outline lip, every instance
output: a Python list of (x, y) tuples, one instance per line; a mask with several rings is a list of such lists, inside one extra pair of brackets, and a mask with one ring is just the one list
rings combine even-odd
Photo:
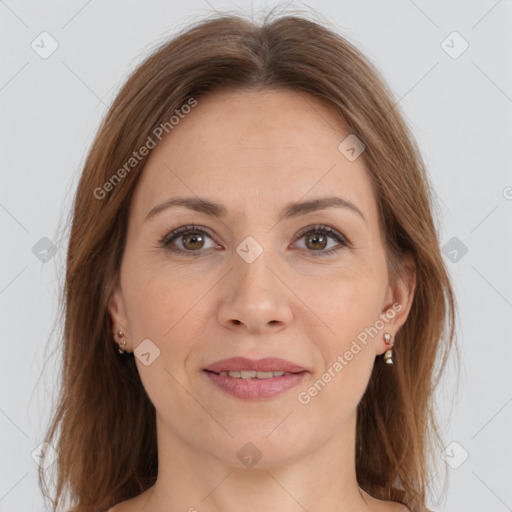
[(240, 371), (244, 370), (264, 372), (277, 371), (282, 371), (295, 374), (309, 371), (305, 368), (292, 362), (279, 358), (269, 357), (256, 360), (243, 357), (235, 357), (218, 361), (207, 366), (207, 367), (204, 369), (217, 374), (224, 371)]
[(284, 392), (297, 386), (307, 374), (307, 371), (287, 374), (277, 377), (273, 377), (266, 379), (259, 379), (255, 378), (249, 379), (231, 377), (228, 375), (220, 375), (204, 369), (205, 375), (209, 378), (211, 382), (224, 392), (237, 398), (248, 400), (268, 399)]
[[(247, 400), (266, 399), (273, 397), (297, 386), (309, 371), (300, 365), (280, 358), (249, 359), (244, 357), (235, 357), (221, 360), (209, 365), (203, 371), (210, 381), (225, 393), (238, 398)], [(220, 372), (239, 371), (243, 370), (262, 372), (284, 371), (284, 375), (263, 379), (254, 378), (250, 379), (231, 377), (227, 375), (219, 375)]]

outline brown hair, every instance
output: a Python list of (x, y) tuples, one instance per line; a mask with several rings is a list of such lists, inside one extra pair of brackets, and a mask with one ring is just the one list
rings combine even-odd
[[(142, 493), (156, 481), (158, 468), (155, 411), (141, 383), (132, 353), (119, 358), (113, 339), (108, 303), (117, 280), (124, 247), (130, 201), (147, 157), (123, 175), (123, 180), (100, 199), (94, 191), (110, 180), (160, 124), (168, 120), (188, 100), (222, 89), (287, 89), (307, 93), (327, 103), (353, 133), (365, 144), (364, 159), (376, 190), (392, 281), (400, 276), (400, 256), (407, 252), (414, 256), (417, 274), (415, 295), (408, 318), (396, 338), (392, 368), (378, 356), (365, 394), (358, 408), (356, 472), (359, 486), (376, 498), (399, 501), (415, 509), (422, 509), (426, 502), (431, 450), (438, 449), (440, 438), (433, 407), (433, 393), (454, 341), (455, 305), (453, 292), (440, 250), (432, 213), (435, 204), (420, 152), (380, 74), (354, 46), (324, 24), (288, 14), (256, 25), (238, 16), (220, 16), (205, 19), (156, 49), (131, 75), (115, 99), (98, 132), (86, 160), (75, 197), (61, 307), (64, 315), (62, 373), (59, 400), (47, 434), (47, 443), (54, 443), (58, 453), (54, 511), (67, 495), (76, 512), (105, 508)], [(41, 468), (39, 477), (44, 496), (48, 496), (44, 472)]]

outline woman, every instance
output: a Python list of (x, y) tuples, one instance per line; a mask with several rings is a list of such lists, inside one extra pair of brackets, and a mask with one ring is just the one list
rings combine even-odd
[(65, 323), (61, 398), (46, 439), (59, 450), (54, 511), (69, 497), (73, 511), (188, 511), (270, 510), (427, 511), (427, 483), (432, 477), (430, 459), (441, 450), (432, 404), (435, 385), (454, 339), (455, 302), (432, 218), (429, 184), (420, 153), (378, 71), (349, 42), (322, 25), (296, 16), (284, 16), (257, 26), (237, 16), (206, 19), (158, 49), (135, 70), (114, 101), (87, 158), (76, 195), (68, 253), (64, 301)]

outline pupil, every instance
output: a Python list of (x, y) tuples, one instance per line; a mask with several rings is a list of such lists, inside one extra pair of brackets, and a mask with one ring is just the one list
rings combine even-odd
[(197, 248), (197, 244), (201, 244), (202, 239), (201, 241), (202, 236), (199, 234), (194, 234), (190, 235), (186, 235), (184, 238), (184, 244), (186, 248), (188, 242), (192, 243), (195, 246), (191, 248)]
[[(314, 244), (320, 240), (324, 242), (320, 248), (324, 248), (325, 246), (325, 238), (327, 238), (323, 235), (315, 234), (308, 238), (308, 243), (309, 245), (309, 241), (313, 241), (313, 244)], [(316, 248), (318, 248), (318, 245), (315, 247), (315, 245), (313, 245), (314, 250)]]
[[(315, 234), (308, 237), (308, 246), (312, 245), (312, 248), (315, 249), (319, 248), (318, 243), (320, 242), (321, 246), (320, 248), (324, 248), (325, 246), (326, 237), (323, 235)], [(184, 235), (184, 244), (186, 247), (189, 242), (195, 247), (192, 248), (197, 248), (197, 244), (201, 244), (202, 240), (201, 234), (194, 234), (190, 235)]]

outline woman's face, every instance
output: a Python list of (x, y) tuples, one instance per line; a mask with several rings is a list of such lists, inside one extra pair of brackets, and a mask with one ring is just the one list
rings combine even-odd
[[(159, 439), (186, 446), (225, 464), (243, 466), (247, 454), (261, 457), (259, 467), (289, 461), (332, 443), (343, 446), (353, 433), (356, 408), (366, 388), (376, 356), (387, 350), (382, 334), (387, 331), (394, 336), (406, 318), (412, 298), (413, 274), (408, 277), (410, 289), (402, 282), (390, 288), (375, 194), (363, 160), (340, 143), (350, 134), (332, 111), (307, 94), (285, 91), (223, 92), (199, 99), (196, 107), (153, 149), (133, 196), (119, 286), (113, 294), (109, 308), (116, 328), (126, 331), (127, 349), (133, 352), (143, 385), (157, 412)], [(281, 358), (307, 370), (298, 375), (249, 380), (218, 376), (204, 370), (215, 362), (238, 356), (250, 359)], [(154, 208), (176, 198), (202, 199), (219, 205), (213, 209), (194, 210), (183, 205)], [(293, 204), (334, 197), (342, 199), (332, 206), (299, 208)], [(173, 237), (171, 231), (190, 225), (194, 227)], [(215, 384), (229, 382), (231, 393)]]

